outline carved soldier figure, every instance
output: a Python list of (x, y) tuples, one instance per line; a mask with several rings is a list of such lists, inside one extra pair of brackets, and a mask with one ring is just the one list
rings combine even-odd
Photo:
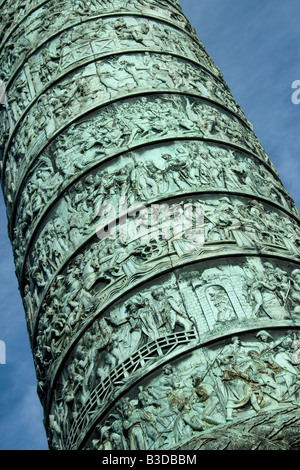
[[(224, 80), (183, 13), (178, 0), (67, 0), (63, 2), (0, 0), (3, 16), (0, 68), (7, 101), (2, 95), (1, 105), (0, 170), (20, 291), (22, 296), (37, 372), (38, 392), (45, 411), (45, 423), (50, 449), (142, 450), (222, 446), (217, 427), (237, 446), (244, 439), (232, 439), (236, 426), (259, 431), (271, 421), (275, 427), (289, 422), (296, 427), (299, 392), (299, 352), (300, 240), (299, 215), (278, 174)], [(278, 433), (276, 428), (260, 445), (297, 446), (293, 432)], [(195, 206), (204, 210), (204, 226), (192, 210)], [(120, 203), (125, 200), (138, 208), (136, 214)], [(204, 243), (193, 244), (194, 238), (204, 232)], [(101, 239), (100, 232), (111, 236)]]

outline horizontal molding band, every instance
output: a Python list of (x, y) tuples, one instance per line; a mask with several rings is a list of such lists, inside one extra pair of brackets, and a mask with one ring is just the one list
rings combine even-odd
[[(117, 402), (121, 398), (156, 370), (160, 370), (164, 365), (179, 358), (184, 358), (188, 354), (198, 349), (203, 348), (220, 341), (228, 339), (232, 336), (249, 332), (249, 334), (261, 331), (253, 326), (246, 329), (236, 329), (229, 333), (217, 338), (204, 341), (195, 346), (191, 346), (184, 351), (181, 351), (176, 355), (168, 360), (156, 364), (152, 370), (147, 369), (142, 377), (134, 382), (130, 383), (127, 389), (120, 391), (116, 397), (112, 398), (107, 402), (107, 406), (98, 412), (95, 412), (95, 415), (89, 424), (88, 428), (86, 428), (84, 434), (80, 428), (76, 442), (69, 450), (74, 450), (76, 449), (81, 450), (90, 435), (93, 431), (95, 427), (113, 407)], [(273, 331), (278, 330), (287, 330), (290, 328), (297, 331), (300, 327), (300, 325), (290, 325), (286, 324), (281, 326), (267, 326), (268, 330)]]
[[(197, 44), (201, 45), (201, 43), (197, 37), (193, 34), (188, 31), (184, 28), (180, 26), (179, 22), (177, 23), (170, 20), (160, 15), (140, 13), (135, 10), (129, 11), (131, 10), (120, 13), (116, 11), (90, 16), (75, 22), (66, 27), (59, 30), (52, 34), (46, 39), (39, 44), (36, 48), (32, 50), (26, 59), (35, 53), (45, 44), (51, 41), (62, 33), (68, 30), (85, 23), (91, 21), (104, 18), (110, 18), (116, 16), (120, 17), (131, 16), (135, 16), (143, 18), (155, 19), (172, 26), (177, 29), (190, 36)], [(4, 39), (0, 45), (0, 53), (12, 35), (13, 31), (9, 33), (9, 37)], [(182, 11), (181, 14), (182, 18), (186, 20), (187, 26), (189, 23)], [(202, 49), (206, 52), (204, 46), (202, 45)], [(44, 4), (48, 2), (50, 0), (46, 0)], [(21, 66), (17, 66), (18, 68)]]
[[(30, 163), (26, 169), (26, 172), (20, 178), (20, 182), (18, 186), (11, 211), (10, 226), (10, 236), (13, 237), (13, 231), (16, 209), (20, 193), (25, 183), (26, 176), (31, 172), (34, 165), (38, 158), (53, 141), (71, 126), (80, 121), (86, 116), (88, 116), (102, 109), (115, 104), (119, 102), (135, 98), (147, 96), (163, 96), (161, 95), (169, 96), (185, 96), (198, 99), (213, 105), (229, 113), (243, 123), (238, 117), (238, 116), (231, 111), (222, 104), (212, 100), (190, 92), (174, 90), (170, 91), (166, 90), (144, 90), (128, 95), (120, 96), (111, 101), (95, 105), (85, 111), (72, 120), (62, 126), (56, 130), (46, 143), (42, 140), (43, 144), (41, 148), (38, 149), (34, 148), (34, 155), (32, 159), (30, 153), (28, 157), (30, 159)], [(256, 157), (259, 157), (259, 154), (254, 153), (239, 145), (230, 143), (230, 141), (225, 141), (218, 139), (214, 139), (202, 136), (202, 140), (219, 142), (225, 145), (230, 145), (235, 148), (243, 151)], [(126, 147), (122, 152), (130, 150)], [(248, 132), (252, 132), (250, 128)], [(268, 165), (268, 169), (272, 167)], [(274, 170), (271, 171), (274, 175)]]
[[(178, 30), (189, 37), (192, 42), (196, 43), (203, 52), (208, 56), (206, 51), (202, 43), (195, 36), (188, 32), (183, 28), (169, 21), (164, 20), (160, 17), (154, 17), (150, 15), (145, 15), (133, 12), (123, 13), (119, 13), (115, 13), (88, 18), (83, 21), (78, 22), (66, 27), (59, 31), (53, 34), (39, 44), (36, 48), (31, 50), (23, 59), (13, 72), (9, 78), (6, 85), (7, 90), (9, 89), (12, 83), (15, 79), (17, 75), (23, 68), (30, 58), (36, 54), (40, 50), (49, 43), (54, 40), (62, 34), (69, 30), (81, 25), (89, 22), (96, 21), (103, 18), (108, 19), (117, 17), (140, 18), (144, 19), (145, 18), (151, 21), (156, 22), (165, 23), (176, 30)], [(209, 72), (219, 81), (222, 81), (219, 75), (216, 74), (212, 71)], [(114, 55), (114, 51), (110, 54)]]
[[(195, 190), (190, 189), (185, 191), (183, 190), (179, 190), (175, 193), (171, 193), (167, 195), (161, 195), (161, 197), (156, 197), (140, 203), (141, 206), (149, 207), (153, 204), (167, 202), (171, 200), (199, 196), (200, 199), (202, 196), (213, 195), (211, 196), (220, 195), (233, 196), (251, 200), (256, 200), (260, 202), (265, 203), (274, 208), (284, 213), (300, 224), (300, 219), (290, 213), (287, 209), (271, 200), (251, 193), (247, 193), (243, 191), (236, 191), (232, 190), (208, 188), (204, 190), (195, 189)], [(93, 239), (97, 240), (96, 231), (97, 225), (99, 228), (99, 223), (96, 222), (91, 228), (91, 233), (84, 237), (82, 237), (82, 243), (72, 251), (71, 255), (66, 257), (61, 265), (53, 276), (54, 278), (86, 247), (91, 244)], [(24, 274), (27, 259), (30, 254), (31, 249), (39, 227), (37, 226), (29, 241), (24, 257), (23, 256), (24, 261), (22, 266), (20, 282), (20, 290), (24, 293)], [(118, 215), (120, 218), (124, 217), (127, 213), (123, 213)], [(110, 222), (114, 222), (118, 219), (111, 219)]]
[[(126, 49), (117, 51), (113, 53), (111, 52), (104, 54), (94, 55), (87, 59), (76, 63), (76, 66), (66, 70), (52, 81), (47, 84), (33, 99), (22, 113), (16, 122), (10, 135), (9, 136), (3, 155), (3, 167), (5, 168), (7, 161), (8, 153), (16, 133), (18, 133), (18, 129), (22, 126), (24, 119), (29, 113), (29, 112), (43, 95), (50, 90), (61, 81), (73, 73), (91, 64), (109, 59), (113, 57), (130, 56), (136, 54), (150, 53), (154, 55), (171, 56), (184, 62), (190, 63), (195, 66), (204, 70), (212, 76), (214, 76), (210, 69), (200, 63), (178, 53), (168, 52), (163, 52), (158, 49), (147, 49)], [(200, 93), (194, 93), (194, 95), (220, 105), (243, 123), (251, 132), (252, 130), (248, 122), (220, 101), (215, 101), (215, 100), (204, 96)], [(104, 103), (114, 102), (112, 100)], [(181, 93), (179, 89), (177, 93)], [(3, 170), (3, 175), (6, 173)], [(130, 94), (125, 96), (131, 96)], [(5, 177), (3, 176), (3, 182)]]
[[(194, 96), (217, 105), (235, 117), (246, 127), (253, 133), (253, 130), (246, 119), (241, 117), (240, 115), (229, 108), (223, 102), (204, 96), (199, 92), (196, 93), (191, 90), (182, 91), (178, 89), (168, 89), (164, 90), (154, 90), (144, 89), (124, 95), (117, 96), (109, 100), (98, 103), (91, 108), (91, 111), (85, 111), (82, 116), (89, 112), (114, 103), (119, 100), (151, 93), (182, 94), (189, 96)], [(72, 73), (85, 66), (93, 63), (117, 56), (131, 56), (135, 54), (142, 54), (146, 52), (150, 52), (154, 55), (160, 54), (162, 56), (171, 56), (177, 59), (181, 60), (185, 63), (191, 63), (192, 65), (204, 70), (212, 76), (213, 76), (211, 71), (199, 62), (190, 59), (180, 54), (155, 50), (134, 49), (117, 51), (115, 54), (109, 53), (102, 55), (92, 57), (83, 63), (78, 64), (72, 71)], [(5, 169), (10, 148), (17, 133), (19, 128), (22, 127), (25, 118), (31, 109), (46, 92), (52, 89), (54, 85), (58, 84), (62, 80), (70, 74), (70, 70), (60, 75), (53, 81), (47, 84), (45, 88), (34, 98), (22, 113), (9, 136), (4, 149), (2, 161), (3, 161), (2, 184), (4, 184), (5, 178)], [(79, 119), (81, 115), (77, 115), (76, 118), (71, 120), (64, 128), (71, 125)], [(226, 85), (222, 82), (221, 82), (224, 86)]]
[[(154, 364), (152, 363), (147, 368), (147, 364), (142, 370), (142, 376), (135, 374), (131, 377), (129, 376), (125, 385), (117, 387), (116, 393), (109, 399), (105, 398), (105, 402), (101, 408), (95, 412), (93, 418), (86, 420), (92, 415), (89, 411), (89, 402), (94, 398), (92, 393), (90, 399), (86, 402), (82, 412), (73, 424), (70, 432), (71, 436), (73, 433), (79, 437), (75, 442), (70, 439), (68, 443), (70, 451), (75, 446), (81, 447), (84, 441), (88, 436), (90, 431), (123, 395), (127, 393), (140, 382), (156, 370), (160, 369), (166, 364), (174, 360), (185, 356), (195, 350), (223, 341), (228, 338), (241, 334), (257, 332), (263, 329), (274, 330), (300, 329), (300, 322), (286, 321), (265, 321), (260, 324), (251, 325), (250, 322), (243, 326), (228, 328), (221, 333), (212, 332), (191, 341), (191, 344), (174, 352), (166, 357), (158, 357)], [(55, 384), (54, 382), (50, 388), (50, 392), (45, 409), (45, 415), (47, 420), (50, 411)], [(90, 425), (83, 430), (81, 426), (85, 420)], [(81, 435), (85, 435), (81, 441), (79, 440)], [(99, 402), (96, 406), (99, 407)]]
[[(49, 201), (46, 207), (39, 217), (38, 221), (35, 225), (33, 231), (30, 236), (30, 241), (35, 237), (45, 218), (49, 213), (60, 201), (64, 196), (64, 194), (80, 181), (103, 165), (108, 163), (133, 151), (144, 149), (146, 149), (157, 143), (166, 144), (173, 142), (192, 141), (203, 142), (214, 145), (219, 145), (221, 149), (225, 147), (231, 149), (240, 151), (258, 160), (274, 176), (277, 177), (266, 163), (254, 154), (248, 153), (242, 148), (224, 143), (226, 142), (207, 139), (208, 140), (195, 137), (179, 137), (177, 134), (176, 137), (167, 139), (163, 138), (160, 140), (156, 139), (143, 144), (136, 145), (111, 155), (104, 159), (102, 161), (87, 167), (72, 180), (71, 180), (64, 186), (62, 186), (62, 191), (59, 195), (57, 194), (51, 199)], [(300, 222), (300, 217), (283, 206), (268, 198), (263, 197), (253, 193), (247, 193), (247, 196), (255, 198), (270, 204), (284, 212), (298, 222)], [(203, 191), (196, 190), (200, 194), (204, 194), (208, 192), (212, 192), (212, 187)], [(25, 256), (26, 258), (31, 242), (28, 242)], [(226, 188), (215, 190), (218, 192), (227, 192)], [(239, 191), (228, 190), (230, 192), (238, 194), (243, 194)], [(12, 233), (12, 240), (14, 239), (13, 232), (14, 227), (11, 227)], [(14, 219), (16, 215), (14, 214)]]
[[(46, 4), (51, 3), (49, 2), (54, 0), (44, 0), (37, 4), (26, 12), (26, 5), (25, 8), (25, 13), (21, 20), (22, 21), (17, 22), (10, 32), (8, 32), (9, 37), (13, 31), (18, 29), (27, 18), (33, 13)], [(171, 8), (175, 10), (182, 15), (182, 16), (186, 18), (181, 8), (176, 4), (175, 5), (169, 0), (164, 0), (164, 2), (167, 2)], [(5, 36), (2, 42), (1, 40), (0, 46), (0, 50), (2, 49), (2, 45), (6, 43), (6, 39)], [(0, 4), (0, 8), (2, 8), (4, 4), (10, 0), (3, 0)]]
[(10, 38), (12, 34), (16, 31), (29, 16), (34, 13), (43, 6), (53, 0), (44, 0), (26, 12), (26, 6), (25, 9), (25, 13), (21, 20), (22, 21), (17, 22), (13, 25), (11, 29), (4, 37), (0, 44), (0, 52), (1, 52), (6, 43)]
[[(146, 143), (130, 147), (123, 152), (113, 153), (102, 160), (96, 163), (86, 167), (82, 172), (78, 172), (76, 176), (72, 179), (68, 180), (66, 184), (61, 186), (61, 190), (59, 194), (57, 193), (50, 199), (41, 213), (31, 233), (28, 245), (30, 246), (30, 239), (33, 239), (43, 222), (43, 221), (59, 202), (63, 199), (65, 192), (69, 191), (72, 187), (102, 166), (110, 163), (120, 157), (124, 157), (133, 151), (142, 150), (146, 150), (156, 144), (169, 144), (175, 142), (201, 142), (210, 143), (217, 146), (222, 149), (227, 148), (231, 149), (230, 145), (223, 144), (213, 141), (206, 141), (197, 137), (194, 138), (190, 137), (185, 139), (184, 137), (177, 136), (176, 139), (166, 139), (149, 141)], [(260, 198), (264, 201), (274, 205), (284, 211), (294, 219), (300, 222), (300, 215), (299, 217), (282, 205), (276, 202), (273, 199), (261, 196), (257, 193), (246, 192), (246, 195), (250, 197)], [(217, 188), (217, 189), (207, 186), (203, 186), (203, 191), (197, 188), (197, 192), (204, 193), (214, 191), (218, 193), (223, 190), (238, 194), (242, 193), (239, 190), (227, 189), (225, 183), (224, 188)], [(255, 156), (253, 157), (257, 160), (277, 179), (277, 176), (261, 158)], [(13, 213), (13, 221), (15, 218), (17, 214)], [(248, 157), (249, 155), (245, 152), (240, 151)], [(234, 146), (232, 149), (237, 150)]]
[[(80, 328), (72, 333), (71, 339), (64, 350), (61, 354), (59, 359), (55, 360), (50, 367), (52, 380), (51, 384), (51, 388), (53, 387), (61, 370), (75, 346), (79, 341), (87, 330), (92, 326), (96, 319), (115, 304), (134, 290), (143, 288), (148, 284), (161, 277), (172, 273), (177, 270), (202, 264), (215, 260), (221, 260), (224, 262), (239, 258), (241, 259), (250, 258), (255, 258), (280, 261), (284, 263), (289, 263), (296, 266), (300, 266), (300, 259), (280, 253), (264, 253), (253, 250), (241, 249), (236, 249), (232, 250), (228, 249), (227, 251), (221, 251), (207, 252), (204, 256), (186, 259), (180, 259), (176, 255), (176, 261), (169, 255), (170, 262), (169, 266), (162, 270), (159, 264), (157, 269), (147, 273), (145, 277), (136, 280), (125, 287), (123, 286), (121, 291), (112, 296), (108, 297), (90, 316), (81, 321)], [(33, 354), (37, 345), (36, 341), (38, 333), (38, 326), (41, 312), (39, 312), (31, 339), (31, 346)]]

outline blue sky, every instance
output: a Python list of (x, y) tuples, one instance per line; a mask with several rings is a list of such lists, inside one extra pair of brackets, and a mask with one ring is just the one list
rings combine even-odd
[[(236, 100), (245, 112), (248, 119), (254, 126), (254, 130), (280, 174), (285, 186), (300, 210), (300, 161), (299, 157), (300, 143), (300, 105), (294, 105), (291, 99), (293, 82), (300, 79), (300, 0), (181, 0), (181, 5), (212, 58), (219, 67)], [(36, 392), (36, 382), (22, 306), (15, 277), (10, 244), (7, 237), (6, 218), (2, 195), (1, 193), (0, 211), (0, 339), (6, 343), (6, 365), (0, 365), (0, 450), (31, 450), (47, 449), (42, 410)]]

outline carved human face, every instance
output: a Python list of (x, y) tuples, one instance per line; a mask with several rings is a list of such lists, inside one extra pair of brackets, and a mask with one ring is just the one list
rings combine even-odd
[(267, 334), (263, 333), (259, 335), (259, 337), (262, 342), (268, 342), (269, 338)]

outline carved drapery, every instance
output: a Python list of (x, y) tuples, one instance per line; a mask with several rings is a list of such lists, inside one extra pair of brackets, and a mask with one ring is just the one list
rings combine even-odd
[[(1, 176), (18, 279), (24, 304), (38, 381), (38, 392), (45, 411), (45, 421), (50, 449), (131, 449), (211, 448), (207, 436), (212, 428), (223, 426), (229, 433), (244, 422), (253, 423), (261, 413), (284, 423), (298, 402), (299, 347), (300, 237), (299, 215), (278, 174), (215, 65), (176, 1), (144, 0), (8, 1), (2, 3), (3, 26), (0, 59), (1, 76), (6, 88), (6, 102), (1, 111)], [(98, 208), (102, 203), (117, 207), (123, 197), (130, 206), (170, 205), (182, 214), (186, 203), (201, 206), (204, 212), (203, 245), (191, 250), (188, 236), (169, 238), (99, 239), (98, 232), (106, 227), (107, 219), (99, 217)], [(117, 228), (126, 211), (110, 218)], [(291, 444), (286, 433), (282, 438), (286, 449)]]

